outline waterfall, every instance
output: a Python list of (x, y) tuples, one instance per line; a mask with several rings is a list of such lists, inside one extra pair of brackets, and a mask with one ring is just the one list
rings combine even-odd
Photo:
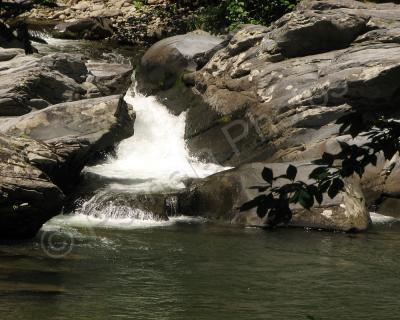
[(108, 159), (106, 163), (86, 168), (85, 171), (116, 181), (121, 180), (142, 181), (142, 183), (137, 183), (130, 186), (113, 184), (114, 188), (122, 187), (144, 192), (161, 191), (166, 188), (171, 189), (184, 188), (183, 180), (190, 178), (203, 178), (227, 168), (214, 164), (204, 163), (190, 156), (184, 137), (185, 132), (186, 114), (184, 113), (178, 116), (171, 114), (166, 107), (153, 96), (145, 96), (133, 89), (125, 97), (125, 101), (136, 111), (135, 132), (133, 136), (121, 142), (117, 149), (116, 156)]
[[(202, 223), (204, 219), (189, 217), (171, 217), (168, 222), (152, 213), (133, 201), (135, 194), (148, 194), (181, 189), (185, 187), (184, 180), (191, 178), (203, 178), (215, 173), (228, 169), (217, 164), (203, 163), (190, 155), (184, 138), (186, 119), (185, 112), (178, 116), (171, 114), (166, 107), (153, 96), (145, 96), (133, 88), (125, 95), (125, 102), (136, 111), (135, 132), (133, 136), (123, 141), (118, 145), (115, 156), (109, 156), (107, 160), (101, 164), (84, 168), (84, 173), (95, 176), (108, 182), (106, 187), (99, 189), (94, 196), (89, 199), (83, 200), (73, 214), (64, 216), (58, 216), (48, 223), (47, 227), (54, 225), (66, 227), (108, 228), (131, 229), (166, 226), (183, 221), (191, 223)], [(117, 195), (126, 195), (121, 197)]]

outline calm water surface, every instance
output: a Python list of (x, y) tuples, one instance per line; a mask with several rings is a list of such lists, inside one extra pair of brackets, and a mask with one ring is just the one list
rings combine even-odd
[[(365, 234), (353, 235), (287, 230), (269, 231), (224, 227), (197, 222), (180, 222), (173, 225), (129, 230), (58, 228), (41, 233), (34, 241), (0, 245), (0, 319), (15, 319), (155, 319), (369, 319), (400, 319), (399, 295), (400, 291), (399, 265), (400, 231), (398, 227), (382, 227)], [(70, 243), (70, 234), (74, 237), (70, 253), (60, 258), (51, 258), (47, 252), (55, 254), (54, 250)]]
[[(353, 235), (297, 230), (285, 230), (269, 231), (217, 226), (198, 220), (177, 220), (173, 223), (139, 223), (137, 227), (123, 230), (120, 225), (107, 222), (109, 228), (100, 228), (88, 220), (90, 227), (63, 223), (63, 218), (48, 224), (33, 241), (0, 244), (0, 320), (91, 320), (126, 319), (149, 320), (195, 320), (320, 319), (400, 319), (400, 250), (400, 226), (386, 224), (363, 234)], [(127, 58), (134, 66), (140, 52), (131, 48), (112, 48), (94, 43), (48, 39), (49, 45), (39, 47), (42, 53), (61, 52), (80, 52), (95, 59), (99, 58), (114, 62), (125, 62)]]

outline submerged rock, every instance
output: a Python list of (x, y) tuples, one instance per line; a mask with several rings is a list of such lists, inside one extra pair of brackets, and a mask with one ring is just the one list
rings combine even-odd
[(132, 221), (139, 220), (145, 220), (168, 221), (168, 211), (166, 207), (166, 201), (167, 195), (159, 194), (132, 194), (132, 192), (121, 190), (108, 190), (102, 191), (96, 190), (96, 194), (90, 199), (86, 201), (82, 204), (82, 199), (79, 200), (79, 208), (68, 207), (76, 213), (87, 215), (85, 216), (106, 219), (128, 219)]

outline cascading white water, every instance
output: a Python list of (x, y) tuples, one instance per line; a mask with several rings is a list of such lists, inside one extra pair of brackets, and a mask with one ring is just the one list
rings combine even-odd
[[(184, 187), (182, 181), (188, 178), (202, 178), (226, 169), (219, 165), (203, 163), (190, 156), (184, 138), (186, 116), (183, 112), (180, 116), (175, 116), (153, 96), (145, 96), (134, 90), (127, 93), (125, 98), (126, 102), (133, 107), (136, 113), (135, 132), (132, 137), (121, 142), (117, 149), (116, 157), (110, 158), (103, 164), (86, 168), (86, 172), (90, 172), (105, 177), (113, 179), (127, 179), (144, 181), (144, 183), (132, 185), (131, 188), (140, 191), (159, 191), (165, 188), (175, 189)], [(115, 183), (114, 188), (119, 187)]]
[(54, 224), (65, 226), (107, 228), (122, 228), (129, 229), (153, 227), (170, 225), (180, 221), (202, 223), (202, 219), (190, 217), (174, 217), (167, 221), (159, 219), (150, 212), (117, 203), (107, 196), (114, 192), (143, 193), (161, 192), (165, 190), (176, 190), (184, 187), (184, 180), (190, 178), (202, 178), (227, 169), (219, 165), (204, 163), (190, 156), (184, 139), (186, 115), (175, 116), (154, 97), (143, 95), (132, 89), (125, 97), (125, 101), (136, 111), (135, 132), (133, 136), (121, 142), (117, 149), (116, 156), (110, 158), (103, 164), (85, 168), (85, 172), (95, 174), (113, 181), (107, 187), (100, 190), (90, 199), (82, 203), (73, 215), (55, 218), (48, 225)]

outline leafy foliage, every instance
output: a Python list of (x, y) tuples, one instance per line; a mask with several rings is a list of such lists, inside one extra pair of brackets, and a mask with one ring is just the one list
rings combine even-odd
[[(216, 32), (224, 31), (224, 29), (234, 29), (240, 24), (244, 24), (249, 23), (266, 25), (274, 21), (293, 9), (300, 0), (271, 0), (267, 1), (263, 0), (223, 0), (218, 2), (207, 0), (200, 0), (195, 2), (197, 5), (197, 14), (192, 22), (192, 28), (199, 28)], [(193, 6), (194, 1), (188, 0), (180, 0), (175, 2), (178, 7), (189, 6)]]
[(259, 24), (267, 24), (273, 22), (284, 14), (293, 9), (299, 1), (297, 0), (273, 0), (269, 1), (257, 0), (248, 1), (240, 0), (228, 0), (222, 1), (222, 5), (225, 6), (226, 13), (226, 17), (229, 22), (231, 28), (233, 28), (240, 24), (246, 23)]
[[(332, 200), (345, 188), (344, 179), (356, 175), (362, 177), (368, 165), (377, 166), (377, 155), (382, 155), (385, 160), (391, 160), (400, 150), (400, 121), (384, 118), (372, 113), (362, 112), (354, 112), (340, 118), (337, 122), (340, 126), (340, 135), (350, 135), (352, 139), (352, 145), (342, 141), (338, 141), (341, 150), (336, 154), (324, 153), (320, 159), (313, 161), (316, 167), (309, 175), (310, 183), (296, 180), (297, 170), (294, 166), (289, 165), (285, 174), (275, 177), (273, 172), (269, 167), (263, 170), (262, 175), (265, 185), (251, 187), (263, 193), (241, 207), (241, 211), (257, 208), (257, 213), (261, 218), (266, 217), (269, 225), (274, 226), (283, 223), (288, 223), (292, 216), (291, 205), (298, 204), (308, 210), (316, 203), (321, 204), (326, 193)], [(392, 167), (385, 174), (390, 174)]]
[(44, 6), (53, 7), (57, 6), (57, 1), (55, 0), (34, 0), (33, 3)]

